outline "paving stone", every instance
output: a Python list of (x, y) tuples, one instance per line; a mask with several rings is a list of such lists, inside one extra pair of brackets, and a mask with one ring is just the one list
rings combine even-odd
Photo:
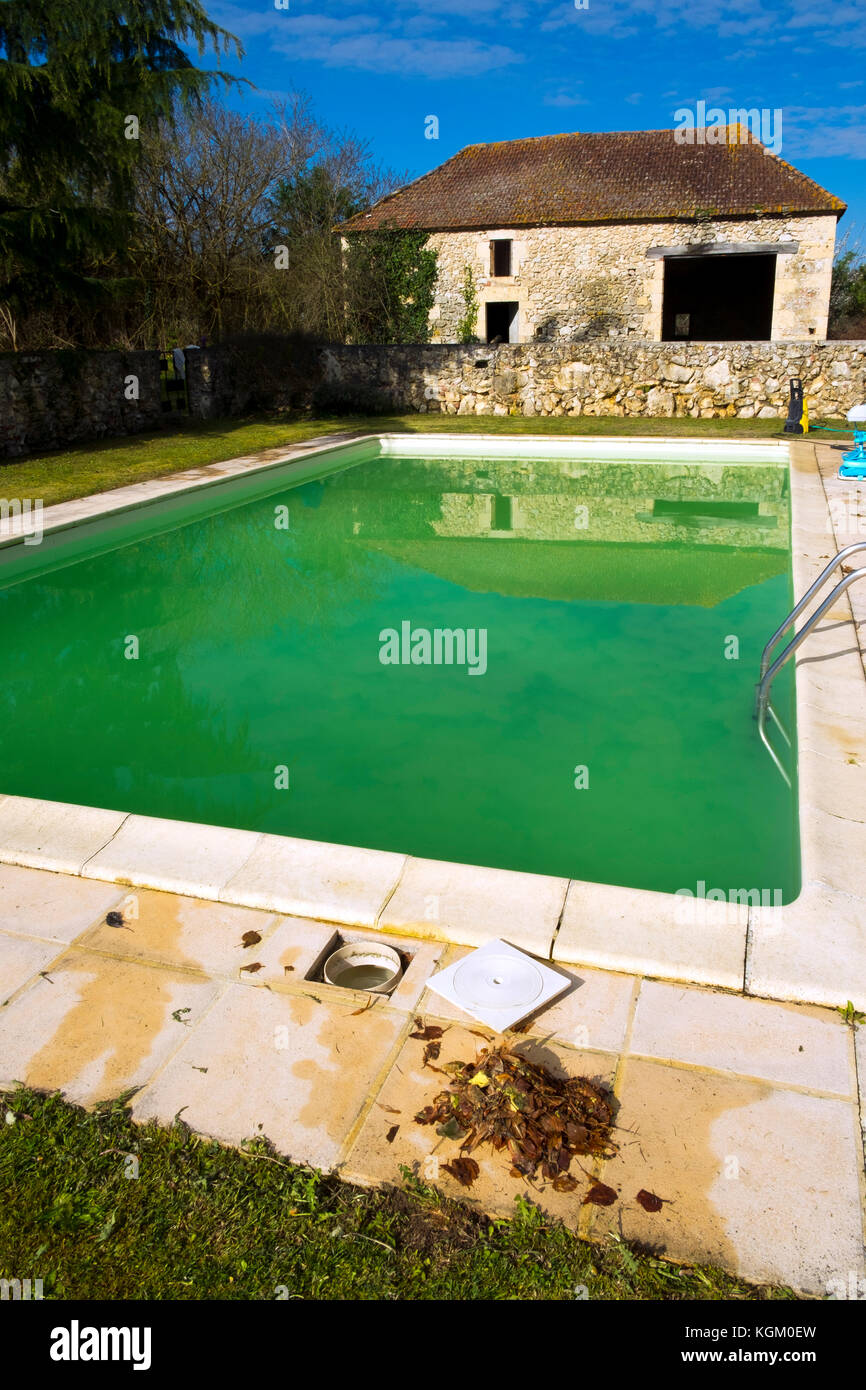
[[(0, 1080), (7, 1084), (19, 1080), (41, 1090), (60, 1089), (73, 1103), (92, 1104), (143, 1084), (185, 1039), (188, 1029), (197, 1022), (219, 991), (219, 984), (190, 975), (78, 951), (65, 957), (51, 972), (0, 1012)], [(175, 1019), (174, 1012), (187, 1010)]]
[(143, 889), (127, 890), (124, 902), (124, 926), (112, 927), (102, 920), (78, 942), (82, 948), (122, 957), (200, 971), (208, 975), (237, 980), (241, 967), (259, 959), (259, 946), (244, 947), (242, 937), (246, 932), (256, 931), (264, 943), (279, 921), (274, 915), (200, 899)]
[[(260, 945), (243, 954), (243, 963), (256, 962), (263, 968), (247, 979), (272, 989), (294, 989), (304, 981), (322, 957), (331, 949), (336, 949), (338, 929), (335, 925), (303, 918), (271, 916), (274, 928)], [(246, 909), (228, 908), (229, 911), (250, 911)]]
[[(254, 981), (272, 989), (294, 991), (314, 973), (319, 974), (325, 958), (342, 944), (369, 941), (373, 944), (387, 944), (409, 958), (409, 963), (395, 990), (387, 998), (388, 1007), (407, 1011), (416, 1007), (429, 976), (437, 969), (446, 947), (439, 944), (386, 936), (374, 930), (364, 931), (296, 918), (278, 919), (277, 928), (263, 945), (255, 949), (255, 958), (263, 967), (255, 974)], [(325, 997), (337, 1000), (347, 997), (347, 991), (317, 981), (316, 987)], [(364, 991), (351, 991), (357, 1005), (366, 1003), (370, 995)]]
[(108, 886), (75, 876), (10, 865), (0, 865), (0, 930), (68, 944), (114, 908), (123, 900), (124, 892), (115, 885)]
[[(856, 1116), (853, 1103), (783, 1090), (769, 1084), (628, 1058), (619, 1088), (621, 1153), (604, 1166), (603, 1181), (617, 1191), (621, 1200), (609, 1208), (595, 1208), (591, 1234), (597, 1240), (610, 1231), (681, 1260), (717, 1264), (751, 1281), (787, 1284), (804, 1293), (824, 1294), (830, 1280), (864, 1272)], [(635, 1199), (642, 1189), (666, 1201), (660, 1213), (646, 1212)]]
[(57, 956), (62, 948), (58, 944), (4, 934), (0, 934), (0, 1007), (4, 1004), (14, 992), (48, 966)]
[(263, 1135), (293, 1161), (331, 1169), (406, 1021), (397, 1013), (374, 1008), (360, 1018), (347, 1006), (232, 984), (170, 1063), (132, 1105), (136, 1119), (158, 1119), (167, 1124), (182, 1108), (184, 1120), (197, 1132), (234, 1144)]
[(849, 1097), (855, 1087), (849, 1034), (837, 1015), (825, 1010), (770, 1002), (644, 980), (639, 996), (630, 1044), (631, 1053), (677, 1061)]
[[(432, 1182), (448, 1195), (501, 1215), (514, 1216), (516, 1198), (520, 1195), (576, 1229), (581, 1218), (583, 1197), (589, 1185), (573, 1162), (572, 1171), (581, 1184), (574, 1193), (555, 1193), (549, 1183), (534, 1185), (510, 1176), (510, 1161), (506, 1152), (494, 1153), (482, 1145), (470, 1155), (479, 1163), (480, 1174), (469, 1190), (461, 1187), (441, 1165), (459, 1156), (459, 1143), (436, 1135), (436, 1126), (416, 1125), (414, 1116), (448, 1085), (448, 1078), (423, 1066), (424, 1041), (408, 1037), (340, 1170), (344, 1178), (364, 1184), (401, 1182), (400, 1166), (405, 1164), (424, 1181)], [(560, 1074), (583, 1075), (611, 1085), (618, 1059), (610, 1053), (585, 1053), (529, 1038), (514, 1041), (520, 1053)], [(471, 1061), (485, 1045), (483, 1040), (457, 1023), (444, 1033), (437, 1067), (454, 1060)], [(389, 1144), (387, 1136), (396, 1124), (397, 1132)]]

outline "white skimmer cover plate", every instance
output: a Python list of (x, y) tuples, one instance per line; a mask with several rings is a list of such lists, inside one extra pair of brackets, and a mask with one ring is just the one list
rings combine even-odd
[(528, 1015), (563, 992), (571, 984), (569, 979), (500, 939), (495, 939), (430, 978), (428, 987), (474, 1018), (499, 1031), (512, 1027)]

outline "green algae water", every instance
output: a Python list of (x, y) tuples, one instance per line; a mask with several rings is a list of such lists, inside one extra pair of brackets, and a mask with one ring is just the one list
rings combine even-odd
[[(760, 744), (751, 712), (762, 645), (791, 605), (787, 468), (778, 464), (380, 457), (288, 485), (285, 470), (45, 537), (42, 546), (0, 548), (0, 641), (2, 648), (0, 792), (649, 889), (765, 890), (791, 900), (800, 891), (796, 801)], [(793, 679), (787, 667), (774, 687), (774, 704), (793, 735)]]

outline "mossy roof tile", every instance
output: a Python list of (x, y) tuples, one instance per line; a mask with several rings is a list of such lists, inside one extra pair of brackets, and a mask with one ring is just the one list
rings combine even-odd
[(393, 193), (342, 225), (341, 231), (353, 232), (394, 227), (427, 231), (674, 219), (844, 213), (846, 205), (785, 161), (771, 154), (745, 127), (727, 127), (730, 144), (678, 143), (673, 130), (608, 133), (571, 133), (468, 146), (429, 173)]

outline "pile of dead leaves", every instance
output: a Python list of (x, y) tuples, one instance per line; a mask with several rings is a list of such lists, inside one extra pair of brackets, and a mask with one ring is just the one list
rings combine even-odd
[(560, 1078), (505, 1046), (493, 1050), (484, 1049), (476, 1061), (447, 1063), (444, 1069), (452, 1075), (449, 1087), (414, 1117), (418, 1124), (436, 1124), (439, 1135), (460, 1141), (461, 1156), (443, 1167), (465, 1186), (470, 1186), (479, 1172), (477, 1163), (466, 1156), (479, 1145), (489, 1143), (497, 1152), (507, 1148), (513, 1177), (549, 1179), (556, 1191), (573, 1191), (579, 1182), (568, 1172), (573, 1156), (610, 1157), (617, 1150), (610, 1136), (613, 1122), (611, 1100), (603, 1090), (585, 1078)]

